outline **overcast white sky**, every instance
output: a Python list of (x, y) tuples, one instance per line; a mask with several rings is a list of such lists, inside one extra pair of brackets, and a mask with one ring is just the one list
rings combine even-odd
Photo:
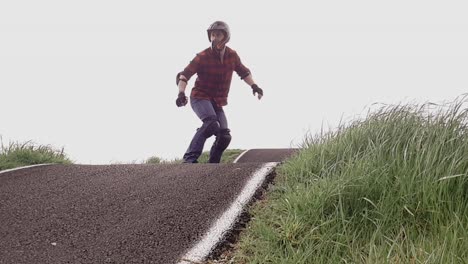
[[(232, 34), (229, 46), (238, 52), (244, 64), (251, 69), (254, 79), (266, 93), (261, 102), (253, 97), (249, 87), (234, 74), (228, 104), (225, 108), (233, 138), (229, 148), (283, 148), (299, 145), (308, 131), (314, 134), (323, 126), (332, 128), (343, 118), (348, 119), (363, 112), (371, 103), (432, 102), (449, 101), (468, 91), (468, 1), (414, 1), (410, 0), (374, 1), (217, 1), (127, 1), (111, 0), (49, 1), (0, 0), (0, 133), (4, 143), (31, 140), (38, 144), (64, 147), (66, 152), (75, 163), (99, 164), (142, 161), (153, 155), (168, 159), (181, 158), (200, 123), (189, 106), (180, 109), (175, 106), (177, 91), (175, 77), (197, 53), (209, 46), (205, 29), (215, 20), (224, 20), (230, 25)], [(209, 139), (204, 147), (207, 151), (214, 139)], [(195, 76), (189, 83), (189, 89), (193, 86)]]

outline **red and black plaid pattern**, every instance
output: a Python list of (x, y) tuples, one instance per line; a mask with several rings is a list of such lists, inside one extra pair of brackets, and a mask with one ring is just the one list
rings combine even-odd
[(189, 79), (196, 73), (197, 77), (195, 84), (191, 92), (192, 97), (200, 99), (207, 99), (214, 100), (218, 106), (223, 106), (227, 105), (227, 99), (234, 70), (242, 80), (250, 74), (250, 70), (242, 64), (238, 54), (233, 50), (226, 46), (223, 63), (221, 63), (220, 56), (210, 48), (208, 48), (198, 54), (181, 73)]

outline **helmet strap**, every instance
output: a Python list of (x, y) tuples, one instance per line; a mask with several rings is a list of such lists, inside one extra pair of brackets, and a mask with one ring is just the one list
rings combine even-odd
[[(221, 42), (213, 41), (212, 40), (211, 45), (212, 50), (217, 51), (215, 52), (220, 52), (226, 48), (225, 43)], [(221, 43), (221, 46), (222, 44), (221, 48), (219, 47)]]

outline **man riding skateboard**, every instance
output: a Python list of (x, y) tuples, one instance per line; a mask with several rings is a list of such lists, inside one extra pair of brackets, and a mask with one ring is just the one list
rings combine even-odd
[(209, 162), (212, 163), (219, 163), (222, 155), (228, 146), (231, 140), (231, 136), (223, 106), (227, 105), (227, 100), (233, 73), (235, 71), (241, 79), (245, 81), (252, 89), (253, 95), (261, 99), (263, 95), (263, 90), (254, 82), (250, 70), (242, 64), (238, 53), (225, 45), (230, 39), (230, 31), (228, 25), (222, 21), (216, 21), (211, 24), (207, 30), (208, 38), (211, 43), (210, 47), (198, 53), (183, 71), (177, 74), (176, 81), (179, 91), (178, 97), (175, 104), (179, 107), (184, 106), (188, 103), (188, 99), (185, 94), (185, 90), (188, 82), (193, 75), (197, 73), (197, 78), (190, 94), (190, 104), (194, 112), (202, 122), (202, 126), (197, 129), (183, 158), (183, 163), (197, 163), (199, 157), (202, 153), (206, 140), (215, 134), (216, 138), (211, 148)]

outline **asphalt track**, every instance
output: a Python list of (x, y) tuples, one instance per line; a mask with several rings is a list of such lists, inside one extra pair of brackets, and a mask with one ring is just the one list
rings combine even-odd
[(222, 217), (243, 192), (255, 174), (269, 162), (273, 161), (280, 162), (294, 154), (294, 150), (274, 149), (267, 149), (248, 151), (234, 164), (116, 165), (50, 165), (33, 167), (0, 173), (0, 263), (159, 263), (164, 264), (177, 263), (200, 243), (216, 221)]
[(299, 149), (288, 148), (290, 149), (256, 149), (248, 150), (244, 152), (239, 155), (234, 162), (236, 163), (259, 162), (281, 162), (295, 154)]

